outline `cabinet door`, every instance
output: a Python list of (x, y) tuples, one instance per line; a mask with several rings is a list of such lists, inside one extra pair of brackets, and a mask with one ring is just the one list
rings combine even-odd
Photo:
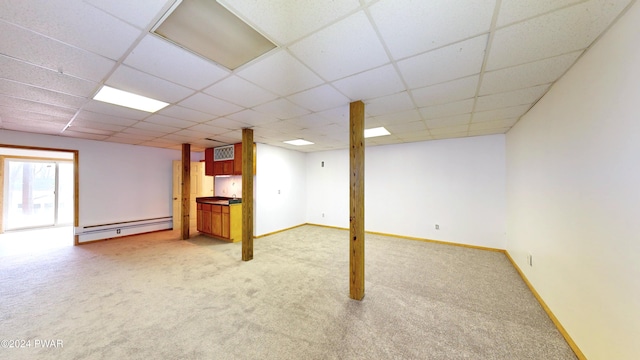
[(205, 149), (205, 175), (209, 176), (213, 176), (214, 174), (214, 160), (213, 162), (214, 153), (213, 148), (209, 148)]
[(224, 175), (224, 172), (223, 161), (214, 161), (213, 164), (213, 175)]
[(234, 166), (234, 160), (226, 160), (224, 161), (223, 162), (223, 175), (231, 175), (233, 174)]
[(226, 238), (230, 238), (230, 221), (229, 206), (223, 206), (222, 209), (222, 237)]
[(202, 232), (203, 232), (203, 216), (202, 205), (201, 203), (197, 203), (197, 231)]
[(242, 175), (242, 144), (240, 143), (238, 143), (234, 145), (233, 175)]
[(222, 215), (221, 210), (222, 206), (220, 205), (212, 205), (211, 220), (211, 233), (215, 236), (222, 236)]

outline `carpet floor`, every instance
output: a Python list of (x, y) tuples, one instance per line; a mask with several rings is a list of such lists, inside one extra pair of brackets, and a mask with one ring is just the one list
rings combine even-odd
[(33, 253), (0, 257), (0, 359), (510, 359), (576, 359), (574, 354), (503, 253), (366, 234), (366, 296), (361, 302), (349, 299), (348, 231), (307, 225), (254, 240), (254, 261), (241, 262), (241, 243), (230, 244), (204, 236), (196, 236), (187, 241), (176, 240), (176, 232), (164, 232)]

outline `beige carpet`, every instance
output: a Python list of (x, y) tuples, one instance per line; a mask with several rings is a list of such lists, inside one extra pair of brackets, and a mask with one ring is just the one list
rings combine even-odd
[[(255, 240), (254, 261), (241, 262), (241, 244), (229, 244), (202, 236), (186, 241), (174, 240), (171, 232), (121, 239), (45, 252), (0, 257), (1, 290), (0, 301), (0, 339), (31, 341), (31, 348), (0, 348), (0, 359), (534, 359), (576, 359), (571, 350), (503, 254), (499, 253), (371, 235), (366, 240), (366, 297), (360, 302), (348, 298), (348, 231), (304, 226), (289, 231)], [(63, 348), (43, 347), (43, 340), (61, 340)]]

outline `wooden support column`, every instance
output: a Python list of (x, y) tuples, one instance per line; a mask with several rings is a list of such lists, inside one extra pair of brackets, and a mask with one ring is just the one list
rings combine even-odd
[(190, 153), (190, 144), (182, 144), (182, 168), (181, 207), (181, 215), (182, 219), (181, 234), (181, 239), (186, 240), (190, 238), (190, 191), (191, 180), (190, 177), (190, 166), (191, 162)]
[(253, 241), (254, 233), (253, 225), (254, 221), (253, 216), (253, 209), (254, 195), (253, 191), (254, 185), (254, 152), (253, 129), (243, 129), (242, 134), (242, 261), (248, 261), (253, 259)]
[(364, 218), (364, 155), (364, 151), (365, 147), (364, 142), (364, 103), (360, 101), (350, 103), (350, 298), (357, 300), (361, 300), (364, 296), (365, 292), (365, 262), (364, 257), (365, 241)]

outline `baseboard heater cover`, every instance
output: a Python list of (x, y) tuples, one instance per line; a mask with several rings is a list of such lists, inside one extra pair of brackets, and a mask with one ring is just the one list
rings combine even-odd
[(115, 223), (96, 225), (82, 226), (74, 228), (74, 234), (79, 236), (79, 243), (105, 239), (132, 235), (155, 231), (168, 230), (173, 228), (173, 219), (170, 215), (169, 217), (164, 217)]

